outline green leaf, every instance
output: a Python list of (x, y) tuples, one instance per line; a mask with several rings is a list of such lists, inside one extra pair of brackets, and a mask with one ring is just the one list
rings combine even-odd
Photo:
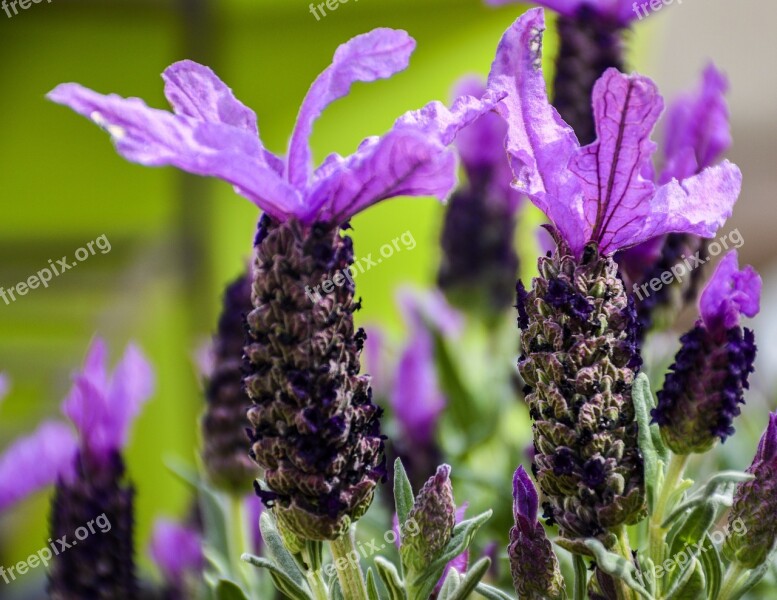
[(283, 540), (278, 530), (275, 522), (275, 518), (270, 511), (263, 511), (260, 518), (260, 528), (262, 539), (268, 554), (277, 569), (283, 573), (299, 587), (304, 587), (305, 583), (305, 578), (296, 561), (293, 556), (284, 545)]
[(477, 405), (474, 394), (470, 390), (467, 384), (461, 377), (462, 370), (457, 365), (444, 337), (438, 331), (434, 332), (435, 355), (440, 384), (444, 395), (448, 400), (447, 411), (461, 431), (471, 432), (474, 425), (478, 425), (478, 420), (473, 421), (472, 416)]
[(753, 475), (737, 471), (725, 471), (712, 477), (683, 503), (674, 509), (662, 524), (662, 528), (666, 529), (685, 512), (704, 503), (708, 503), (718, 506), (731, 506), (732, 501), (733, 489), (739, 483), (753, 479)]
[(481, 583), (476, 586), (476, 591), (487, 600), (515, 600), (512, 596), (496, 588), (486, 584)]
[(721, 586), (723, 577), (723, 564), (719, 553), (716, 547), (707, 534), (703, 547), (703, 552), (700, 554), (699, 559), (703, 567), (707, 584), (707, 594), (708, 600), (717, 600)]
[(586, 596), (587, 584), (588, 577), (584, 559), (580, 554), (573, 554), (574, 573), (575, 575), (573, 596), (574, 600), (585, 600)]
[(283, 571), (276, 566), (272, 561), (264, 558), (248, 554), (242, 554), (242, 560), (258, 568), (263, 568), (268, 570), (278, 591), (288, 596), (293, 600), (313, 600), (313, 599), (306, 584), (302, 587), (298, 585)]
[(738, 600), (753, 588), (764, 576), (768, 570), (771, 563), (769, 559), (757, 568), (751, 571), (747, 578), (737, 591), (730, 596), (730, 600)]
[[(448, 600), (466, 600), (475, 590), (482, 579), (486, 574), (491, 564), (490, 558), (484, 557), (475, 563), (461, 579), (455, 593)], [(449, 572), (455, 572), (454, 568)]]
[(388, 592), (391, 600), (407, 600), (404, 584), (394, 564), (381, 556), (377, 556), (374, 560), (378, 573)]
[(622, 580), (631, 588), (648, 600), (652, 600), (652, 598), (645, 588), (634, 578), (637, 573), (636, 567), (630, 562), (618, 555), (607, 551), (601, 542), (596, 539), (586, 539), (584, 543), (589, 549), (595, 557), (598, 567), (605, 573)]
[(381, 600), (374, 574), (374, 573), (371, 567), (367, 571), (366, 577), (368, 600)]
[(657, 447), (657, 443), (663, 447), (663, 443), (660, 439), (660, 435), (655, 435), (659, 428), (655, 425), (651, 425), (651, 411), (655, 406), (648, 378), (644, 373), (640, 373), (632, 385), (632, 400), (635, 408), (636, 418), (638, 425), (638, 441), (640, 450), (643, 456), (644, 464), (644, 477), (648, 507), (651, 515), (656, 502), (658, 474), (661, 467), (661, 454)]
[(694, 554), (700, 553), (707, 533), (715, 521), (717, 510), (717, 503), (707, 501), (694, 508), (688, 516), (671, 535), (670, 550), (669, 557), (674, 557), (684, 552)]
[(331, 600), (345, 600), (343, 592), (339, 582), (339, 580), (335, 580), (330, 588), (331, 592)]
[(248, 599), (244, 592), (234, 582), (223, 579), (218, 582), (215, 596), (217, 600), (248, 600)]
[(226, 506), (216, 494), (206, 486), (202, 485), (199, 492), (200, 505), (204, 523), (205, 541), (213, 556), (213, 561), (219, 564), (226, 565), (226, 574), (231, 574), (229, 566), (229, 542)]
[(665, 600), (697, 600), (704, 596), (706, 584), (701, 564), (697, 559), (692, 560), (693, 568), (688, 571), (688, 575), (683, 577), (681, 582), (668, 591), (665, 596)]
[(461, 582), (461, 577), (456, 569), (450, 569), (447, 574), (444, 581), (437, 600), (450, 600), (455, 594)]
[(395, 504), (398, 520), (401, 526), (405, 524), (414, 505), (414, 497), (412, 487), (401, 460), (397, 457), (394, 467), (395, 474), (394, 483), (394, 496)]
[(412, 590), (410, 600), (418, 599), (426, 600), (432, 592), (436, 584), (441, 577), (447, 563), (467, 550), (479, 528), (494, 514), (489, 510), (471, 519), (463, 521), (455, 526), (451, 539), (437, 558), (420, 574), (409, 574), (408, 590)]

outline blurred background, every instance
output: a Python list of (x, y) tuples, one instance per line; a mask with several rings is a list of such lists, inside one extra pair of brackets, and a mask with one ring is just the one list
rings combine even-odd
[[(101, 92), (140, 97), (153, 107), (166, 108), (159, 74), (171, 63), (187, 57), (209, 65), (258, 116), (262, 137), (268, 149), (283, 154), (301, 101), (310, 83), (329, 62), (337, 44), (380, 25), (406, 29), (419, 43), (409, 69), (391, 80), (356, 86), (351, 95), (330, 107), (316, 125), (313, 141), (316, 160), (330, 152), (351, 153), (362, 138), (386, 131), (397, 115), (434, 99), (448, 100), (453, 83), (464, 73), (487, 74), (499, 37), (524, 6), (485, 7), (480, 0), (352, 0), (317, 21), (306, 0), (54, 0), (34, 4), (10, 18), (0, 13), (0, 286), (10, 287), (104, 234), (112, 250), (96, 254), (50, 283), (8, 304), (0, 300), (0, 368), (11, 380), (11, 392), (0, 406), (0, 451), (16, 436), (31, 431), (42, 418), (54, 418), (94, 333), (107, 337), (115, 359), (129, 340), (137, 340), (151, 359), (157, 372), (157, 392), (136, 426), (128, 455), (129, 471), (137, 486), (138, 549), (144, 554), (151, 522), (157, 515), (183, 515), (189, 502), (187, 490), (168, 472), (163, 461), (173, 456), (194, 465), (198, 418), (203, 404), (197, 358), (214, 329), (223, 285), (240, 272), (249, 256), (258, 211), (226, 184), (183, 175), (171, 168), (150, 169), (131, 164), (116, 156), (106, 135), (81, 117), (43, 98), (58, 83), (75, 81)], [(730, 76), (734, 148), (728, 156), (744, 170), (744, 191), (726, 231), (738, 228), (744, 239), (740, 261), (758, 266), (764, 276), (766, 293), (756, 329), (761, 350), (759, 380), (738, 427), (748, 433), (732, 440), (723, 456), (728, 467), (745, 468), (764, 425), (766, 408), (775, 406), (770, 392), (777, 369), (777, 253), (777, 211), (773, 208), (777, 175), (777, 76), (768, 61), (777, 54), (777, 40), (772, 31), (777, 5), (757, 0), (712, 0), (684, 0), (635, 25), (629, 58), (634, 68), (656, 79), (667, 98), (697, 85), (701, 68), (711, 59)], [(356, 256), (366, 256), (409, 230), (416, 243), (358, 278), (364, 309), (356, 316), (361, 324), (379, 323), (395, 338), (403, 333), (394, 293), (400, 284), (433, 285), (439, 260), (439, 231), (444, 208), (432, 199), (396, 199), (375, 207), (353, 220)], [(0, 516), (0, 564), (11, 564), (39, 548), (46, 538), (48, 497), (44, 494)], [(546, 64), (556, 51), (552, 31), (546, 38)], [(526, 273), (530, 276), (534, 257), (523, 256)]]

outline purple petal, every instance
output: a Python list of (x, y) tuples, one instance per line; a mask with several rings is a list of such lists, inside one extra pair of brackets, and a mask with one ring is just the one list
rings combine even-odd
[(768, 426), (760, 440), (754, 462), (759, 461), (774, 461), (777, 456), (777, 412), (769, 414), (769, 422)]
[(249, 493), (245, 499), (245, 506), (249, 521), (249, 525), (251, 533), (251, 538), (253, 543), (253, 547), (252, 551), (256, 554), (262, 553), (263, 541), (260, 526), (260, 520), (264, 507), (262, 500), (253, 493)]
[(431, 328), (440, 332), (445, 337), (455, 337), (460, 333), (464, 324), (464, 318), (457, 310), (450, 305), (442, 292), (438, 289), (425, 291), (408, 288), (402, 288), (397, 295), (398, 305), (409, 330), (414, 331)]
[(71, 479), (75, 471), (75, 459), (77, 451), (77, 439), (71, 428), (62, 423), (50, 421), (44, 423), (32, 434), (13, 443), (0, 458), (0, 512), (33, 493), (53, 484), (59, 479)]
[(711, 64), (704, 71), (701, 89), (692, 94), (685, 95), (679, 98), (669, 106), (665, 120), (666, 126), (665, 151), (666, 163), (659, 182), (665, 183), (674, 178), (681, 181), (712, 165), (721, 158), (732, 143), (729, 121), (729, 113), (725, 97), (729, 86), (726, 77)]
[(551, 220), (571, 246), (582, 249), (587, 240), (583, 223), (583, 209), (579, 182), (568, 167), (570, 160), (579, 147), (575, 134), (549, 103), (541, 67), (542, 34), (546, 26), (542, 9), (531, 9), (519, 18), (506, 32), (500, 42), (488, 81), (488, 89), (509, 94), (497, 107), (499, 114), (507, 121), (508, 129), (506, 147), (515, 178), (513, 185), (518, 191), (526, 194)]
[(48, 99), (71, 108), (76, 112), (93, 120), (110, 134), (120, 155), (130, 161), (149, 166), (172, 165), (190, 173), (220, 178), (234, 185), (237, 191), (266, 211), (279, 219), (301, 212), (302, 203), (299, 194), (284, 181), (267, 161), (258, 137), (242, 129), (220, 123), (198, 121), (189, 116), (172, 114), (146, 106), (142, 100), (135, 98), (125, 99), (113, 94), (104, 96), (76, 84), (62, 84), (48, 94)]
[(115, 443), (122, 447), (126, 446), (130, 426), (137, 417), (142, 407), (154, 393), (154, 374), (151, 366), (137, 346), (131, 343), (127, 348), (123, 357), (114, 370), (109, 391), (112, 421), (111, 426), (112, 434)]
[(204, 565), (204, 560), (202, 546), (203, 542), (200, 534), (196, 530), (171, 520), (159, 518), (155, 521), (149, 548), (149, 552), (154, 562), (160, 568), (168, 584), (180, 585), (187, 574), (195, 574), (200, 572)]
[(532, 526), (537, 522), (538, 502), (538, 495), (535, 486), (522, 466), (519, 466), (514, 475), (513, 482), (513, 508), (516, 524), (522, 524)]
[(762, 283), (761, 277), (750, 265), (740, 270), (738, 266), (738, 256), (736, 250), (731, 250), (720, 262), (701, 295), (699, 302), (700, 313), (706, 327), (711, 330), (717, 330), (721, 328), (729, 329), (738, 325), (742, 314), (752, 318), (759, 312)]
[(307, 187), (311, 166), (311, 153), (309, 142), (314, 122), (329, 104), (347, 95), (355, 81), (369, 82), (390, 77), (408, 66), (410, 56), (415, 48), (415, 41), (404, 31), (385, 28), (379, 28), (368, 33), (357, 36), (339, 47), (335, 53), (332, 64), (319, 75), (310, 88), (300, 109), (296, 125), (289, 144), (287, 180), (298, 189)]
[[(643, 166), (650, 161), (656, 146), (649, 137), (663, 108), (663, 102), (654, 83), (646, 77), (623, 75), (615, 69), (608, 69), (595, 85), (593, 95), (594, 113), (598, 140), (576, 152), (569, 167), (580, 179), (583, 188), (587, 239), (597, 240), (601, 253), (608, 254), (624, 246), (636, 243), (634, 239), (651, 216), (652, 207), (650, 201), (655, 189), (653, 183), (642, 176)], [(581, 249), (572, 247), (577, 253)]]
[[(175, 63), (166, 69), (162, 76), (165, 82), (165, 94), (175, 113), (200, 121), (225, 124), (243, 130), (259, 139), (259, 132), (255, 112), (236, 99), (231, 89), (209, 68), (190, 60), (184, 60)], [(266, 162), (281, 176), (285, 166), (282, 160), (262, 147), (262, 153)]]

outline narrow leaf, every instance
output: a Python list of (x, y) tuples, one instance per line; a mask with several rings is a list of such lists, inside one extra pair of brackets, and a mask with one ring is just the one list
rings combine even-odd
[(377, 556), (374, 560), (378, 573), (388, 592), (391, 600), (407, 600), (404, 584), (394, 564), (381, 556)]
[(395, 462), (394, 497), (396, 510), (400, 526), (405, 524), (412, 509), (414, 504), (414, 497), (412, 487), (400, 458), (397, 458)]
[(486, 584), (481, 583), (476, 586), (476, 591), (487, 600), (515, 600), (512, 596), (496, 588)]
[(469, 598), (472, 593), (486, 574), (491, 564), (490, 558), (484, 557), (475, 563), (461, 579), (455, 594), (449, 600), (465, 600)]
[(277, 528), (274, 517), (270, 511), (263, 511), (260, 520), (260, 530), (267, 552), (277, 568), (293, 581), (296, 585), (300, 587), (304, 586), (305, 578), (293, 556), (284, 545), (282, 538)]
[(574, 589), (573, 596), (574, 600), (585, 600), (586, 596), (587, 584), (588, 577), (584, 559), (580, 554), (574, 554), (573, 559), (575, 579), (574, 580)]
[(622, 557), (616, 554), (607, 551), (600, 541), (595, 539), (588, 539), (583, 542), (593, 554), (597, 562), (597, 566), (605, 573), (622, 580), (630, 587), (648, 600), (652, 600), (652, 598), (642, 585), (635, 579), (636, 569), (634, 565)]
[(313, 600), (313, 599), (305, 583), (305, 588), (299, 586), (270, 560), (260, 557), (248, 554), (243, 554), (241, 559), (258, 568), (263, 568), (269, 571), (277, 589), (294, 600)]
[(374, 574), (372, 567), (367, 570), (366, 580), (367, 584), (368, 600), (381, 600)]
[(648, 378), (645, 373), (640, 373), (634, 382), (632, 388), (632, 399), (638, 424), (638, 441), (640, 450), (643, 456), (644, 464), (644, 477), (648, 507), (651, 514), (656, 501), (657, 491), (656, 487), (657, 475), (659, 468), (659, 457), (651, 430), (650, 417), (651, 410), (654, 406)]
[(248, 599), (244, 592), (234, 583), (228, 580), (223, 579), (219, 581), (216, 590), (216, 599), (219, 600), (249, 600)]

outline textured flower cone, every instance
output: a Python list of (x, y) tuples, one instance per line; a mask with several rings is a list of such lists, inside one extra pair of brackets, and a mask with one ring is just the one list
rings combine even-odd
[(251, 489), (252, 483), (259, 475), (259, 470), (248, 454), (249, 446), (246, 430), (249, 424), (246, 414), (252, 403), (243, 389), (243, 350), (245, 343), (245, 317), (252, 310), (251, 297), (251, 282), (248, 275), (244, 275), (229, 285), (224, 293), (223, 310), (219, 320), (218, 331), (214, 341), (214, 359), (213, 371), (206, 388), (207, 407), (202, 422), (204, 447), (203, 460), (211, 481), (219, 487), (244, 494)]
[(597, 536), (607, 547), (615, 543), (611, 528), (638, 522), (645, 516), (643, 466), (637, 443), (637, 426), (631, 396), (632, 381), (641, 361), (635, 345), (636, 327), (633, 307), (625, 292), (613, 259), (599, 257), (594, 245), (590, 243), (579, 262), (562, 247), (551, 258), (543, 257), (539, 260), (540, 277), (534, 279), (532, 292), (527, 293), (519, 282), (518, 307), (524, 353), (519, 362), (519, 369), (528, 386), (526, 399), (534, 422), (535, 460), (533, 467), (538, 482), (546, 497), (545, 516), (558, 523), (563, 537), (562, 545), (586, 552), (579, 540)]
[(560, 600), (566, 598), (564, 579), (561, 574), (557, 558), (550, 542), (541, 523), (535, 523), (532, 531), (522, 531), (517, 525), (510, 530), (510, 543), (508, 547), (508, 553), (514, 586), (519, 598), (523, 600)]
[(666, 377), (663, 389), (657, 393), (658, 404), (653, 413), (654, 421), (659, 424), (663, 440), (675, 454), (703, 453), (711, 449), (719, 438), (723, 440), (734, 433), (732, 421), (740, 412), (739, 404), (744, 403), (743, 391), (748, 385), (748, 376), (752, 372), (756, 349), (752, 330), (738, 326), (723, 331), (723, 339), (716, 339), (712, 332), (698, 324), (681, 338), (682, 345)]
[[(135, 576), (133, 530), (133, 488), (124, 483), (124, 466), (117, 452), (106, 465), (91, 468), (82, 460), (77, 480), (71, 484), (59, 483), (53, 502), (51, 538), (60, 553), (52, 561), (49, 578), (49, 591), (51, 600), (132, 600), (138, 597), (138, 588)], [(94, 525), (94, 520), (104, 514), (111, 528), (103, 533), (107, 526)], [(56, 540), (67, 536), (65, 541), (73, 546), (63, 551)], [(88, 537), (77, 539), (79, 528), (81, 538), (90, 521), (95, 532), (88, 531)]]
[(648, 284), (647, 294), (636, 295), (635, 300), (640, 328), (641, 339), (655, 326), (661, 329), (670, 327), (683, 307), (696, 300), (705, 272), (703, 265), (691, 270), (689, 275), (680, 280), (674, 278), (668, 285), (662, 283), (658, 291), (653, 291), (649, 286), (649, 282), (654, 279), (660, 279), (662, 275), (699, 252), (703, 255), (709, 242), (701, 237), (684, 234), (668, 234), (662, 247), (660, 258), (639, 284)]
[(437, 468), (436, 474), (428, 480), (418, 494), (413, 507), (408, 516), (408, 522), (413, 522), (418, 532), (416, 535), (410, 535), (403, 539), (400, 550), (403, 564), (410, 569), (419, 572), (432, 563), (449, 542), (456, 524), (456, 507), (450, 480), (450, 467), (445, 464)]
[(487, 315), (499, 315), (509, 308), (513, 299), (513, 285), (518, 269), (518, 258), (514, 248), (515, 220), (514, 210), (505, 202), (488, 196), (487, 185), (475, 183), (454, 193), (446, 212), (441, 239), (443, 253), (437, 282), (452, 303), (467, 310), (480, 309)]
[[(246, 390), (254, 404), (247, 415), (253, 426), (251, 455), (265, 471), (265, 480), (270, 492), (258, 490), (259, 496), (272, 507), (281, 526), (302, 539), (333, 540), (342, 535), (369, 507), (378, 481), (385, 479), (384, 443), (378, 426), (381, 410), (372, 403), (368, 377), (359, 375), (359, 357), (365, 337), (363, 330), (354, 331), (353, 314), (360, 304), (353, 299), (354, 286), (341, 275), (352, 264), (353, 254), (351, 238), (341, 237), (337, 229), (317, 225), (307, 230), (294, 220), (277, 225), (264, 218), (260, 224), (256, 242), (252, 296), (255, 309), (247, 317), (250, 341), (245, 350), (247, 363)], [(343, 284), (316, 298), (305, 292), (330, 281)]]
[(591, 100), (592, 91), (595, 83), (607, 69), (613, 67), (623, 72), (624, 67), (623, 60), (622, 27), (599, 14), (588, 6), (583, 6), (574, 18), (559, 16), (557, 22), (560, 45), (556, 66), (553, 103), (563, 119), (573, 128), (581, 144), (590, 144), (596, 137)]

